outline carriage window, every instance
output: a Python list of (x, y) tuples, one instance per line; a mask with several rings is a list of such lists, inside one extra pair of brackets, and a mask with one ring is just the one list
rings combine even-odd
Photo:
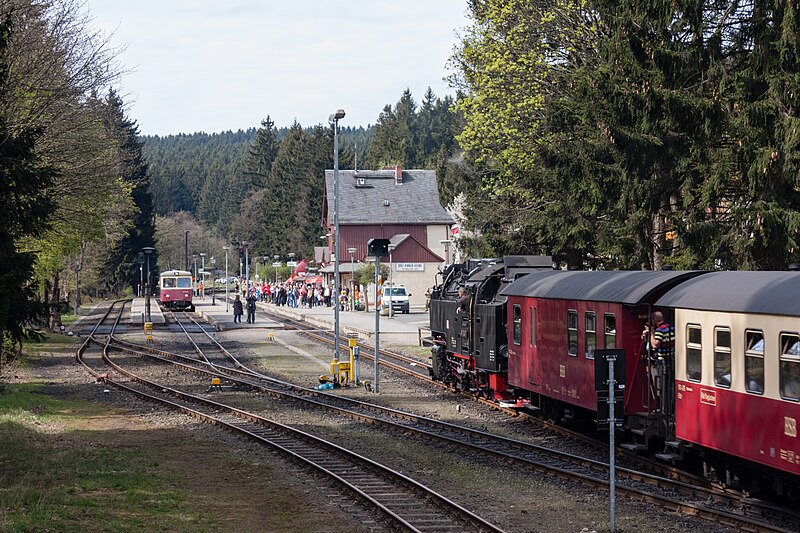
[(578, 350), (578, 314), (576, 310), (568, 310), (568, 355), (577, 356)]
[(594, 312), (587, 312), (585, 315), (585, 330), (586, 350), (585, 357), (588, 359), (594, 359), (594, 354), (596, 347), (596, 317)]
[(604, 329), (605, 343), (604, 345), (605, 349), (616, 349), (616, 320), (614, 314), (606, 314), (604, 317)]
[(183, 277), (181, 278), (177, 278), (177, 287), (180, 288), (191, 288), (192, 282), (190, 277)]
[(715, 328), (714, 368), (714, 378), (715, 384), (721, 387), (730, 388), (732, 379), (731, 370), (731, 333), (729, 328)]
[(792, 334), (781, 334), (780, 378), (780, 390), (782, 398), (795, 401), (800, 401), (800, 336)]
[(518, 305), (513, 305), (513, 342), (517, 345), (521, 345), (521, 328), (522, 324), (521, 313), (521, 307)]
[(745, 344), (746, 348), (745, 359), (745, 387), (748, 393), (763, 394), (764, 390), (764, 337), (762, 331), (750, 330), (745, 331)]
[(687, 328), (686, 357), (686, 371), (687, 379), (694, 381), (700, 381), (702, 377), (702, 333), (700, 325), (690, 325)]
[(169, 278), (165, 277), (163, 278), (162, 279), (162, 287), (165, 288), (175, 288), (176, 278)]
[(533, 310), (530, 306), (529, 309), (529, 316), (528, 314), (529, 322), (529, 346), (533, 346), (534, 342), (533, 339), (534, 339), (533, 316)]

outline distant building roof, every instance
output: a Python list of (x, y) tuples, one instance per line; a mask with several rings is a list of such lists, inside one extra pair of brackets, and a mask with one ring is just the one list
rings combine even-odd
[[(435, 170), (405, 170), (393, 168), (389, 170), (367, 171), (339, 170), (340, 213), (339, 218), (340, 224), (454, 224), (454, 220), (440, 204)], [(333, 209), (334, 195), (333, 170), (325, 170), (325, 196), (323, 204), (323, 219), (329, 225), (333, 224)]]

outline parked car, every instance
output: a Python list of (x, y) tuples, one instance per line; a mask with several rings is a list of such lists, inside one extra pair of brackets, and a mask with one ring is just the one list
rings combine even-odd
[(383, 288), (382, 303), (383, 308), (388, 310), (390, 304), (393, 311), (400, 311), (407, 314), (410, 312), (409, 298), (411, 295), (404, 286), (394, 286), (394, 287)]

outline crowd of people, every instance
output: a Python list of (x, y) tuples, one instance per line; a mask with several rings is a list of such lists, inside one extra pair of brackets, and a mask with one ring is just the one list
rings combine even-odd
[(343, 287), (337, 299), (333, 292), (333, 288), (322, 283), (308, 284), (302, 281), (289, 281), (281, 283), (269, 282), (256, 283), (252, 281), (245, 283), (237, 281), (233, 285), (233, 294), (239, 299), (244, 298), (247, 302), (252, 296), (253, 300), (253, 307), (256, 301), (270, 303), (279, 306), (285, 306), (293, 308), (310, 308), (322, 306), (331, 307), (338, 303), (342, 311), (357, 310), (362, 309), (360, 291), (351, 291), (349, 287)]

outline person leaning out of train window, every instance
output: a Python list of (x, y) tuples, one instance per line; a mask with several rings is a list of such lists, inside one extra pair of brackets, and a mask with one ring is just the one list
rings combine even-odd
[(652, 331), (649, 324), (645, 325), (642, 335), (642, 340), (648, 342), (652, 350), (652, 356), (662, 362), (667, 359), (672, 357), (674, 344), (674, 330), (672, 326), (664, 320), (663, 312), (656, 311), (651, 314)]
[(455, 313), (459, 314), (462, 312), (467, 312), (470, 300), (470, 294), (464, 287), (458, 288), (458, 307)]

